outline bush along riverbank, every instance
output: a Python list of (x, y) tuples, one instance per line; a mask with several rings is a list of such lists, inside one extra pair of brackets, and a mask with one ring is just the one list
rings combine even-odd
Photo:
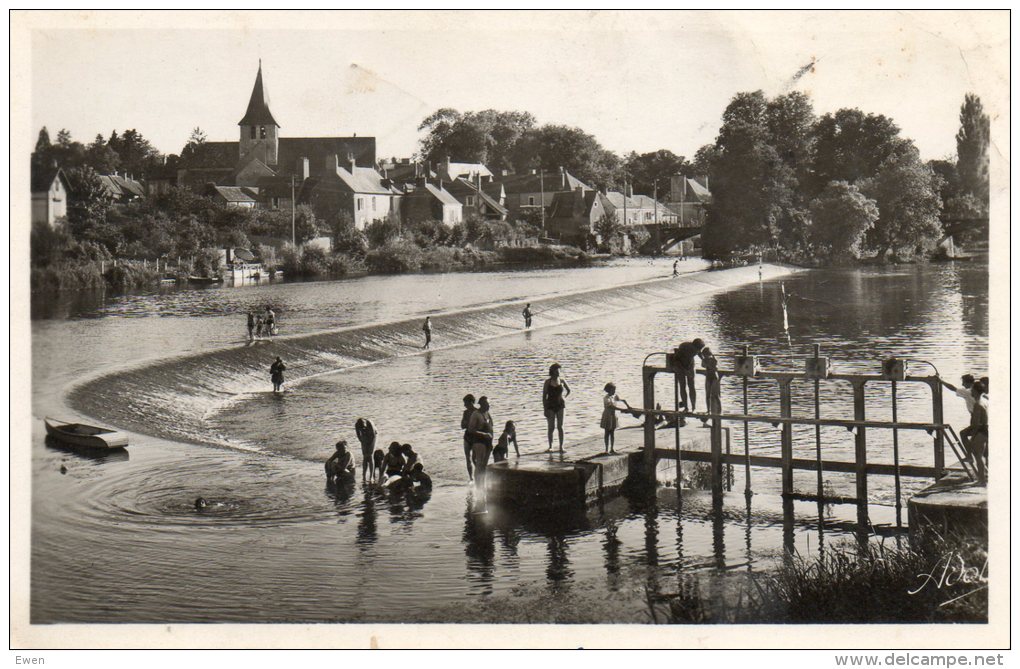
[(803, 624), (908, 623), (980, 623), (988, 620), (988, 557), (986, 544), (970, 538), (950, 539), (934, 536), (897, 547), (892, 540), (867, 544), (845, 541), (826, 548), (815, 558), (786, 554), (771, 570), (736, 576), (724, 597), (704, 597), (698, 577), (692, 574), (682, 579), (677, 593), (647, 596), (651, 619), (661, 623), (799, 623)]

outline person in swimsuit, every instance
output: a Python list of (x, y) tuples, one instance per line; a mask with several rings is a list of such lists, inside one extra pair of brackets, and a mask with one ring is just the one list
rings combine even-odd
[(401, 447), (401, 453), (405, 461), (401, 474), (407, 476), (416, 464), (422, 464), (423, 467), (420, 455), (414, 451), (412, 445), (404, 443)]
[(498, 440), (493, 452), (493, 462), (500, 462), (506, 460), (508, 457), (510, 443), (513, 443), (516, 457), (520, 457), (516, 436), (515, 425), (513, 421), (507, 421), (503, 431)]
[(376, 449), (372, 456), (373, 468), (374, 471), (373, 478), (377, 480), (381, 480), (383, 476), (383, 465), (385, 458), (385, 454), (382, 449)]
[(471, 446), (467, 431), (469, 422), (472, 415), (475, 411), (475, 397), (471, 394), (466, 394), (463, 399), (463, 403), (465, 408), (462, 415), (461, 428), (464, 432), (463, 437), (463, 445), (469, 481), (473, 481), (473, 470)]
[(257, 315), (255, 324), (256, 328), (256, 339), (261, 339), (263, 333), (264, 325), (263, 317), (261, 315)]
[(679, 276), (678, 266), (679, 260), (675, 260), (673, 264), (673, 277), (675, 277)]
[(271, 379), (274, 387), (274, 392), (280, 392), (284, 383), (284, 376), (283, 372), (287, 369), (285, 365), (280, 357), (277, 357), (275, 361), (270, 368)]
[(532, 324), (532, 318), (533, 314), (530, 308), (530, 303), (528, 303), (522, 312), (522, 314), (525, 320), (525, 324), (526, 328), (530, 328)]
[(478, 399), (478, 407), (470, 418), (467, 431), (471, 444), (476, 485), (484, 489), (485, 483), (485, 471), (493, 446), (493, 421), (489, 412), (490, 407), (487, 397), (483, 396)]
[(362, 418), (358, 418), (355, 424), (355, 433), (361, 445), (362, 457), (363, 480), (367, 479), (370, 480), (375, 478), (375, 471), (373, 457), (377, 435), (376, 428), (370, 419)]
[(431, 324), (430, 317), (426, 317), (425, 321), (422, 327), (423, 332), (425, 337), (425, 342), (422, 348), (426, 350), (430, 348), (431, 337), (432, 333), (432, 328)]
[(249, 343), (253, 342), (254, 340), (255, 316), (253, 311), (249, 310), (247, 313), (247, 327), (248, 339)]
[(401, 452), (402, 448), (400, 443), (394, 441), (389, 445), (388, 450), (383, 460), (381, 470), (381, 479), (384, 481), (392, 477), (401, 475), (404, 467), (405, 461)]
[(606, 453), (615, 453), (615, 431), (618, 427), (617, 406), (617, 402), (622, 403), (628, 410), (630, 408), (626, 401), (619, 398), (616, 394), (616, 386), (611, 382), (604, 387), (605, 396), (604, 399), (604, 410), (601, 417), (600, 426), (604, 431), (604, 440)]
[(336, 442), (334, 454), (326, 461), (324, 466), (328, 482), (353, 481), (355, 474), (355, 464), (352, 456), (347, 450), (347, 442), (343, 440)]
[(408, 474), (408, 478), (412, 485), (412, 487), (422, 491), (430, 491), (432, 488), (432, 481), (430, 476), (424, 472), (422, 462), (415, 463)]
[(570, 395), (570, 389), (567, 383), (560, 376), (561, 365), (555, 363), (549, 367), (549, 378), (544, 382), (542, 400), (548, 428), (548, 447), (547, 452), (551, 452), (552, 448), (554, 428), (558, 433), (559, 445), (559, 451), (563, 453), (563, 445), (564, 439), (563, 424), (565, 405), (565, 397)]

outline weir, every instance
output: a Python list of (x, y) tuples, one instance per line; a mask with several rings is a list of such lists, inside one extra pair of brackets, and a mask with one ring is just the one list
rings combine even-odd
[[(195, 354), (131, 363), (122, 369), (80, 382), (68, 391), (69, 405), (83, 414), (129, 430), (193, 443), (237, 446), (209, 433), (204, 424), (206, 417), (252, 394), (271, 390), (267, 369), (277, 355), (287, 364), (286, 380), (289, 388), (312, 377), (408, 356), (422, 355), (421, 318), (278, 337), (249, 346), (243, 341), (244, 313), (237, 314), (238, 344)], [(522, 300), (431, 315), (434, 330), (431, 352), (524, 332), (521, 311), (524, 301), (530, 301), (535, 315), (535, 328), (552, 327), (603, 315), (738, 287), (799, 272), (798, 268), (766, 264), (760, 278), (758, 266), (698, 272), (612, 287), (559, 295), (538, 300)]]

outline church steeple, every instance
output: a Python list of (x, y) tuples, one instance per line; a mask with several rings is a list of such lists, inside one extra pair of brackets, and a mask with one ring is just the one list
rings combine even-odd
[(237, 123), (240, 127), (240, 150), (239, 161), (246, 162), (251, 156), (272, 167), (277, 164), (278, 146), (278, 125), (269, 108), (269, 103), (263, 82), (260, 58), (258, 71), (245, 116)]

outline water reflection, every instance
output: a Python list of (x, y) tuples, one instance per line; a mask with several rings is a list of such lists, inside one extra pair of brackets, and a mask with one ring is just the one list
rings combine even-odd
[(492, 519), (487, 510), (469, 494), (464, 517), (463, 541), (468, 573), (468, 580), (479, 585), (477, 586), (479, 594), (491, 594), (494, 577), (495, 545), (495, 534), (491, 523)]

